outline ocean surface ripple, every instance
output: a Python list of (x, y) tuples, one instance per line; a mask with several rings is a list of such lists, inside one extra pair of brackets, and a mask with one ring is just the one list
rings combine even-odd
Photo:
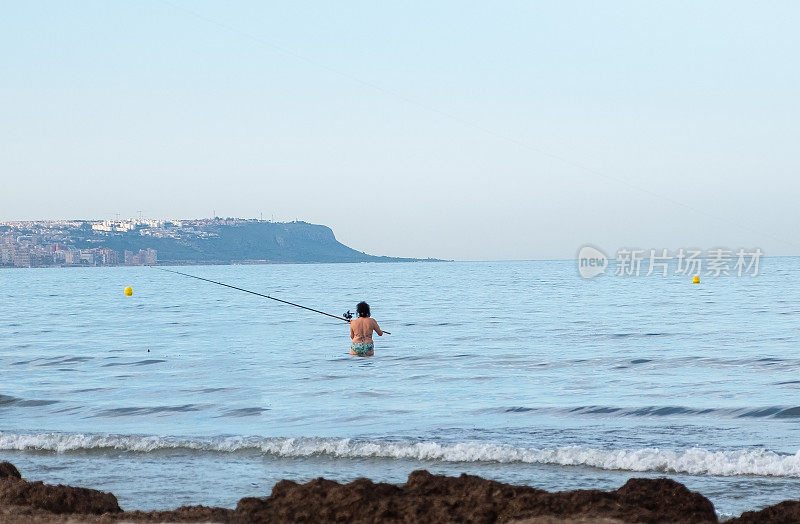
[[(725, 515), (796, 497), (800, 484), (800, 334), (796, 328), (800, 307), (799, 258), (766, 258), (757, 277), (707, 277), (697, 286), (684, 276), (580, 279), (573, 261), (213, 266), (183, 268), (187, 272), (339, 314), (365, 299), (389, 335), (376, 339), (375, 358), (350, 357), (346, 323), (218, 286), (143, 267), (0, 270), (0, 460), (12, 460), (29, 479), (85, 485), (115, 492), (123, 502), (148, 509), (200, 503), (233, 506), (241, 496), (263, 495), (281, 478), (309, 479), (322, 475), (342, 481), (364, 476), (400, 483), (416, 468), (451, 474), (469, 473), (549, 489), (616, 488), (631, 476), (670, 476), (707, 495)], [(151, 486), (175, 485), (170, 494)], [(135, 290), (131, 298), (121, 292), (128, 284)]]

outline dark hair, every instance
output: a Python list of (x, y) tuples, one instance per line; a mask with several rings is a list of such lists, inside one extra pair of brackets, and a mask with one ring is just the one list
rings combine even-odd
[(363, 302), (358, 303), (356, 307), (357, 313), (359, 317), (370, 317), (370, 309), (369, 305), (365, 302), (361, 301)]

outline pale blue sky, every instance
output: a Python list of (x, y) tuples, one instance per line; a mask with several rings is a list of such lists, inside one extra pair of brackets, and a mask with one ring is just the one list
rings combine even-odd
[(796, 2), (570, 2), (316, 2), (104, 1), (5, 2), (0, 26), (0, 220), (134, 216), (140, 211), (151, 218), (221, 216), (296, 218), (331, 226), (342, 242), (374, 254), (469, 259), (572, 257), (584, 242), (605, 248), (760, 247), (768, 254), (800, 254), (799, 158), (800, 116), (800, 4)]

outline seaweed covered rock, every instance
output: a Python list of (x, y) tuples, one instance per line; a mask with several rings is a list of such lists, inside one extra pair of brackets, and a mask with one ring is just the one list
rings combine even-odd
[(5, 461), (0, 463), (0, 479), (5, 478), (13, 478), (22, 479), (21, 475), (15, 466), (9, 462)]
[(800, 522), (800, 501), (785, 501), (778, 504), (770, 506), (758, 511), (750, 511), (743, 513), (740, 517), (727, 521), (731, 524), (760, 524), (764, 523), (779, 524), (794, 524)]
[(7, 477), (0, 480), (0, 504), (5, 505), (26, 507), (45, 510), (57, 514), (90, 514), (97, 515), (105, 513), (117, 513), (122, 511), (116, 498), (113, 494), (91, 489), (60, 485), (53, 486), (39, 482), (30, 482), (14, 477)]
[(706, 498), (669, 479), (632, 479), (617, 491), (581, 490), (552, 493), (525, 486), (515, 486), (465, 474), (458, 477), (434, 475), (426, 471), (414, 471), (404, 485), (375, 483), (368, 479), (358, 479), (346, 485), (320, 478), (301, 484), (290, 481), (279, 481), (268, 498), (243, 498), (237, 506), (236, 515), (249, 520), (261, 522), (412, 522), (429, 523), (446, 521), (483, 523), (508, 522), (544, 516), (567, 518), (586, 516), (617, 519), (628, 522), (662, 522), (713, 523), (717, 521), (713, 506)]
[[(616, 491), (578, 490), (552, 493), (531, 487), (512, 485), (464, 474), (458, 477), (434, 475), (426, 471), (413, 471), (404, 485), (377, 483), (365, 478), (344, 484), (321, 478), (302, 484), (287, 480), (279, 481), (268, 498), (242, 498), (235, 510), (217, 507), (187, 506), (165, 511), (122, 511), (113, 494), (90, 489), (25, 481), (13, 465), (4, 462), (0, 466), (0, 521), (14, 524), (32, 522), (48, 523), (83, 522), (219, 522), (223, 523), (346, 522), (364, 523), (391, 522), (437, 523), (444, 522), (543, 524), (617, 524), (623, 522), (659, 523), (713, 523), (717, 521), (712, 504), (704, 497), (669, 479), (632, 479)], [(800, 502), (786, 502), (757, 512), (747, 512), (734, 523), (800, 522)]]

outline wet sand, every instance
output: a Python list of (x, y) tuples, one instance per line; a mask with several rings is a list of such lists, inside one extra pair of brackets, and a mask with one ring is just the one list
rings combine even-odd
[[(614, 524), (628, 522), (714, 523), (718, 521), (712, 503), (703, 496), (670, 479), (631, 479), (615, 491), (577, 490), (553, 493), (527, 486), (516, 486), (467, 475), (452, 477), (431, 474), (423, 470), (412, 472), (405, 484), (376, 483), (364, 478), (345, 484), (321, 478), (302, 484), (287, 480), (276, 483), (270, 496), (241, 498), (235, 509), (200, 506), (186, 506), (168, 511), (123, 511), (113, 494), (85, 488), (59, 485), (55, 486), (24, 479), (12, 463), (0, 463), (0, 523), (131, 522), (210, 522), (233, 523), (261, 522), (270, 523), (297, 522), (395, 522), (422, 523), (449, 522), (551, 524), (559, 523), (592, 524)], [(735, 524), (771, 522), (800, 522), (800, 501), (788, 501), (726, 521)]]

